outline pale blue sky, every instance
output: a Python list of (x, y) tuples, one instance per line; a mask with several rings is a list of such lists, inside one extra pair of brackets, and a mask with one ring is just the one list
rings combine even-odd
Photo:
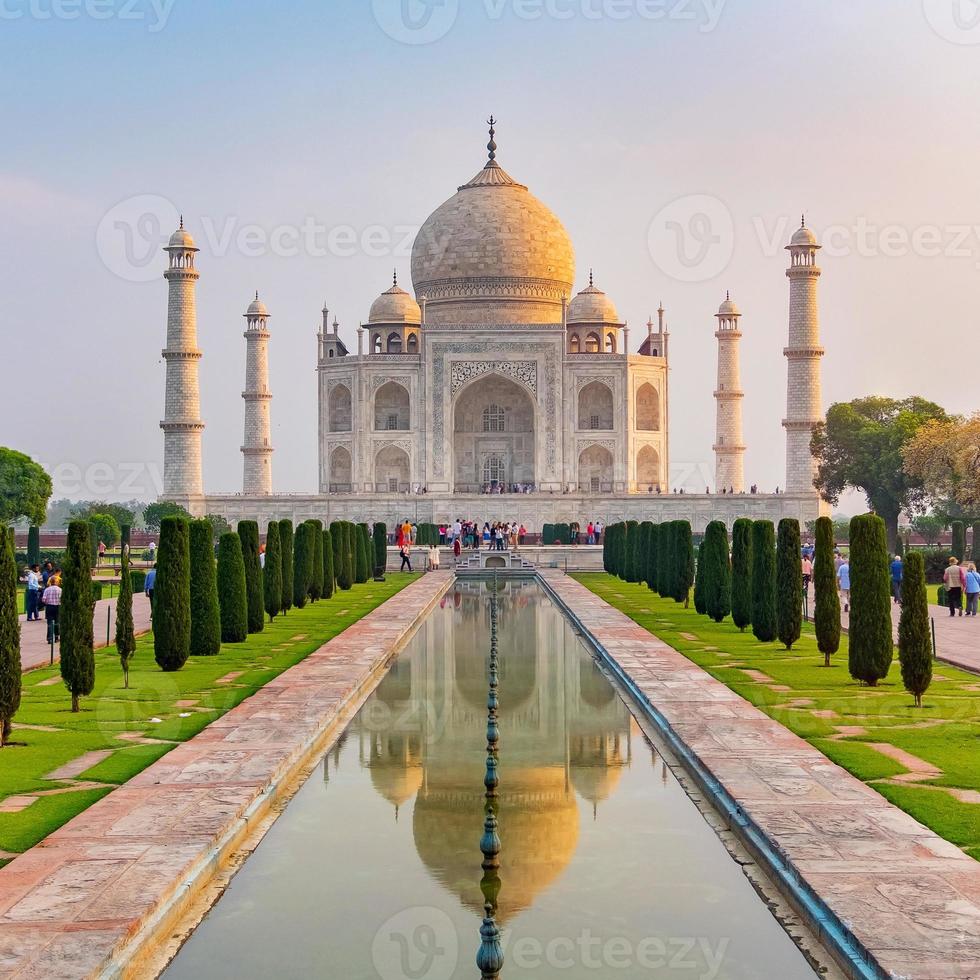
[[(980, 218), (977, 94), (980, 89), (980, 34), (971, 0), (823, 2), (606, 0), (444, 0), (420, 31), (404, 28), (398, 1), (233, 3), (109, 0), (1, 0), (0, 79), (3, 83), (0, 206), (5, 231), (0, 273), (9, 406), (0, 423), (0, 440), (47, 462), (79, 466), (84, 478), (62, 467), (59, 489), (81, 497), (151, 495), (161, 457), (166, 295), (152, 214), (167, 223), (179, 207), (202, 249), (198, 297), (206, 486), (212, 490), (240, 490), (244, 347), (241, 313), (256, 288), (271, 310), (275, 488), (305, 492), (316, 487), (314, 333), (323, 299), (339, 315), (347, 342), (395, 267), (408, 284), (410, 231), (483, 164), (487, 114), (498, 115), (499, 161), (560, 215), (576, 245), (580, 289), (590, 268), (631, 324), (631, 345), (639, 344), (646, 315), (663, 299), (672, 330), (672, 458), (710, 468), (714, 418), (714, 313), (727, 288), (742, 308), (747, 478), (769, 488), (782, 481), (787, 289), (783, 245), (805, 209), (810, 226), (831, 245), (821, 257), (825, 402), (876, 392), (929, 395), (957, 412), (976, 408)], [(668, 238), (649, 233), (667, 218), (693, 219), (691, 196), (709, 200), (710, 235), (704, 263), (685, 270)], [(323, 228), (312, 248), (300, 238), (294, 255), (270, 244), (277, 227), (288, 237), (306, 222)], [(444, 35), (426, 44), (405, 44), (427, 31)], [(410, 17), (427, 13), (418, 0), (406, 0)]]

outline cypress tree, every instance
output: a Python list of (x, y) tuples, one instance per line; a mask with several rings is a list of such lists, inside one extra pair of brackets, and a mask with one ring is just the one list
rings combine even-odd
[(951, 525), (952, 540), (951, 547), (951, 553), (963, 564), (966, 554), (966, 530), (964, 521), (954, 521)]
[(636, 582), (642, 584), (646, 582), (650, 548), (653, 532), (653, 523), (649, 521), (640, 522), (638, 530), (638, 543), (634, 569)]
[(32, 566), (36, 564), (40, 564), (40, 546), (39, 527), (35, 525), (31, 525), (28, 531), (27, 554), (27, 560), (28, 566)]
[[(373, 529), (374, 570), (376, 574), (384, 575), (387, 567), (387, 531), (386, 524), (382, 522), (375, 522)], [(434, 546), (438, 546), (438, 533), (432, 524), (427, 527), (429, 534), (429, 543)]]
[[(609, 540), (609, 528), (607, 527), (602, 543), (602, 566), (604, 571), (608, 574), (610, 570), (609, 563), (609, 548), (608, 544)], [(542, 533), (542, 544), (543, 542), (543, 532)]]
[(313, 566), (312, 543), (312, 529), (306, 521), (296, 527), (294, 538), (293, 565), (293, 605), (300, 609), (306, 605)]
[(281, 610), (282, 594), (282, 558), (279, 531), (279, 523), (274, 520), (269, 522), (267, 529), (266, 540), (265, 558), (263, 574), (264, 609), (271, 623)]
[(136, 649), (136, 644), (132, 611), (132, 601), (133, 597), (132, 578), (129, 566), (128, 552), (124, 549), (121, 556), (121, 571), (119, 591), (116, 608), (115, 631), (115, 644), (124, 676), (124, 688), (129, 688), (129, 666)]
[(334, 593), (336, 584), (334, 564), (334, 548), (331, 531), (325, 528), (321, 535), (322, 558), (324, 570), (323, 587), (323, 599), (330, 599)]
[(190, 618), (191, 628), (190, 651), (193, 656), (212, 656), (220, 653), (220, 615), (217, 589), (212, 525), (207, 519), (191, 521), (189, 528), (190, 568)]
[(185, 663), (190, 653), (191, 643), (191, 592), (189, 522), (183, 517), (165, 517), (161, 523), (154, 597), (153, 627), (155, 660), (164, 672), (178, 671)]
[(630, 543), (630, 534), (635, 526), (636, 522), (625, 521), (620, 523), (620, 529), (618, 538), (617, 557), (617, 575), (626, 582), (628, 574), (628, 559)]
[(245, 569), (240, 540), (237, 533), (228, 531), (222, 534), (219, 540), (217, 568), (217, 578), (219, 598), (221, 630), (221, 642), (226, 643), (243, 643), (247, 637), (247, 602)]
[(360, 584), (366, 583), (370, 576), (371, 561), (369, 556), (371, 551), (368, 526), (366, 523), (357, 523), (355, 527), (355, 581)]
[(62, 571), (62, 598), (59, 612), (61, 641), (60, 673), (72, 698), (72, 712), (79, 712), (79, 697), (90, 694), (94, 686), (95, 666), (93, 647), (94, 643), (93, 628), (94, 602), (91, 581), (91, 548), (88, 524), (84, 521), (71, 521), (68, 530), (67, 544)]
[(707, 526), (703, 542), (704, 548), (704, 562), (706, 570), (704, 604), (707, 615), (716, 622), (721, 622), (731, 613), (732, 597), (732, 577), (727, 527), (723, 521), (712, 521)]
[(342, 541), (342, 560), (343, 564), (341, 585), (341, 589), (350, 590), (354, 584), (355, 576), (354, 542), (355, 530), (355, 525), (345, 520), (343, 524)]
[(884, 520), (873, 514), (864, 514), (852, 519), (850, 525), (850, 572), (849, 669), (852, 677), (873, 687), (888, 674), (893, 656), (889, 560)]
[(753, 633), (759, 642), (770, 642), (777, 637), (775, 534), (772, 522), (767, 520), (756, 520), (752, 526), (752, 623)]
[(674, 585), (674, 560), (673, 555), (675, 535), (674, 522), (670, 520), (660, 525), (658, 538), (657, 573), (658, 594), (664, 598), (672, 598), (675, 590)]
[(604, 545), (606, 556), (606, 570), (611, 575), (617, 575), (617, 542), (619, 527), (619, 523), (614, 523), (607, 526), (604, 537)]
[(752, 589), (752, 521), (747, 518), (739, 518), (734, 522), (732, 532), (731, 589), (732, 619), (741, 632), (752, 623), (753, 594)]
[(294, 533), (292, 521), (288, 519), (283, 519), (279, 522), (279, 532), (281, 563), (282, 597), (280, 604), (280, 611), (285, 614), (292, 607), (293, 593), (293, 545)]
[(776, 569), (777, 591), (777, 635), (787, 650), (800, 638), (802, 626), (802, 600), (803, 596), (801, 542), (800, 523), (794, 518), (782, 518), (779, 523), (777, 533), (777, 564)]
[(971, 551), (972, 560), (976, 563), (980, 563), (980, 522), (975, 522), (972, 527), (972, 553)]
[(695, 567), (695, 556), (691, 524), (685, 520), (674, 521), (674, 534), (675, 590), (673, 598), (678, 602), (683, 602), (686, 609), (689, 605), (691, 589), (694, 583)]
[(131, 525), (127, 524), (120, 525), (120, 551), (121, 555), (128, 555), (130, 550), (131, 534)]
[(312, 518), (308, 523), (311, 529), (311, 537), (310, 541), (312, 560), (312, 568), (308, 591), (310, 599), (314, 602), (322, 597), (324, 572), (322, 542), (323, 525), (321, 521)]
[(646, 567), (645, 578), (648, 588), (655, 593), (657, 592), (657, 572), (658, 562), (657, 553), (659, 548), (661, 525), (654, 523), (651, 525), (650, 540), (646, 558)]
[(15, 553), (13, 529), (0, 525), (0, 748), (7, 744), (12, 726), (12, 721), (20, 705), (22, 684), (22, 669), (20, 651), (20, 627), (17, 603), (17, 567)]
[(816, 520), (815, 537), (815, 552), (813, 565), (814, 603), (814, 624), (818, 648), (824, 655), (824, 665), (830, 667), (831, 657), (839, 648), (841, 631), (840, 602), (834, 558), (835, 540), (833, 522), (830, 517), (821, 517)]
[(705, 538), (703, 537), (698, 547), (696, 571), (693, 596), (695, 609), (698, 614), (705, 615), (707, 610), (705, 597), (706, 587), (706, 578), (708, 574), (705, 563)]
[(912, 551), (906, 558), (903, 571), (903, 599), (898, 630), (898, 644), (902, 678), (905, 689), (914, 697), (916, 707), (921, 707), (923, 695), (930, 685), (932, 677), (932, 660), (931, 637), (923, 555)]
[(262, 577), (262, 570), (259, 557), (259, 530), (257, 522), (249, 520), (238, 521), (238, 531), (245, 568), (248, 630), (250, 634), (260, 632), (264, 629), (264, 599)]
[(632, 520), (626, 523), (626, 546), (624, 558), (624, 579), (629, 582), (635, 582), (639, 580), (637, 567), (638, 557), (639, 531), (639, 522)]
[(333, 564), (335, 580), (335, 590), (340, 587), (339, 580), (342, 574), (343, 562), (343, 522), (339, 521), (335, 521), (330, 524), (330, 532), (333, 550)]

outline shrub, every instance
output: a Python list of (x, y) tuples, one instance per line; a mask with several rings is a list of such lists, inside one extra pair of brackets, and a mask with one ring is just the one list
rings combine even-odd
[(259, 530), (257, 522), (250, 520), (238, 521), (238, 534), (240, 539), (245, 570), (248, 632), (251, 634), (263, 631), (265, 618), (262, 573), (259, 556)]
[(67, 546), (62, 567), (62, 598), (59, 612), (61, 643), (60, 673), (72, 698), (72, 712), (78, 712), (80, 697), (90, 694), (94, 686), (95, 671), (93, 625), (94, 604), (91, 583), (91, 550), (88, 524), (83, 521), (72, 521), (68, 528)]
[(190, 618), (191, 628), (190, 651), (193, 656), (216, 656), (220, 651), (221, 640), (220, 614), (216, 580), (214, 548), (211, 524), (206, 519), (191, 521), (189, 528), (190, 556)]
[(753, 596), (752, 589), (752, 552), (753, 522), (747, 518), (739, 518), (733, 523), (732, 536), (731, 577), (732, 581), (732, 620), (741, 632), (752, 623)]
[(616, 559), (617, 539), (619, 528), (619, 524), (615, 523), (607, 526), (603, 537), (604, 559), (604, 567), (607, 572), (612, 575), (616, 575)]
[(294, 538), (293, 587), (293, 605), (297, 608), (304, 608), (307, 602), (310, 580), (312, 575), (313, 563), (312, 547), (313, 548), (312, 529), (306, 521), (296, 527)]
[(964, 521), (953, 521), (951, 525), (951, 554), (957, 557), (961, 563), (965, 560), (966, 552), (966, 529)]
[(221, 642), (226, 643), (239, 643), (245, 641), (247, 636), (247, 606), (245, 568), (239, 536), (234, 532), (225, 532), (219, 539), (217, 570), (221, 631)]
[(294, 534), (292, 521), (288, 519), (279, 520), (279, 534), (281, 561), (282, 598), (280, 604), (280, 608), (283, 613), (287, 613), (292, 606), (293, 594), (293, 544)]
[(648, 549), (645, 558), (645, 573), (644, 577), (648, 587), (652, 592), (657, 592), (657, 553), (660, 546), (661, 525), (652, 522), (650, 532)]
[(616, 557), (617, 575), (625, 581), (628, 573), (629, 536), (631, 531), (630, 522), (620, 522), (618, 526)]
[(689, 603), (691, 588), (694, 584), (695, 566), (695, 557), (692, 532), (690, 523), (685, 520), (674, 521), (673, 542), (672, 552), (675, 567), (674, 574), (674, 589), (673, 597), (676, 602), (683, 602), (686, 609)]
[(716, 622), (722, 622), (730, 613), (732, 600), (731, 569), (727, 528), (723, 521), (713, 521), (708, 524), (702, 544), (703, 548), (703, 559), (706, 570), (704, 596), (705, 613)]
[(121, 559), (121, 576), (119, 594), (116, 606), (115, 643), (124, 677), (124, 688), (129, 688), (129, 666), (136, 649), (136, 643), (132, 611), (133, 586), (132, 575), (129, 569), (129, 558), (124, 550)]
[(279, 522), (272, 520), (267, 527), (265, 554), (263, 573), (263, 591), (265, 611), (272, 623), (281, 610), (282, 594), (282, 558), (279, 531)]
[(352, 536), (352, 525), (345, 521), (339, 523), (338, 537), (339, 541), (339, 556), (338, 585), (340, 589), (346, 591), (351, 589), (354, 579), (353, 560), (351, 540)]
[(14, 530), (0, 524), (0, 747), (7, 744), (12, 726), (12, 721), (20, 705), (22, 684), (22, 669), (20, 651), (20, 627), (17, 600), (17, 569), (14, 547)]
[(705, 538), (702, 539), (698, 547), (695, 581), (693, 597), (696, 612), (700, 615), (706, 614), (705, 588), (705, 579), (707, 574), (704, 560), (705, 548)]
[(103, 592), (104, 586), (102, 582), (96, 580), (92, 580), (91, 584), (92, 600), (94, 604), (103, 598)]
[(674, 548), (675, 540), (674, 522), (670, 521), (661, 524), (658, 537), (657, 572), (658, 594), (665, 598), (671, 598), (675, 590), (675, 577)]
[(770, 642), (776, 638), (776, 577), (775, 534), (772, 522), (767, 520), (758, 520), (753, 522), (752, 531), (752, 594), (753, 598), (752, 619), (753, 634), (761, 642)]
[(366, 583), (370, 579), (371, 569), (370, 553), (371, 551), (369, 530), (367, 523), (358, 523), (355, 527), (355, 581), (360, 584)]
[(627, 520), (625, 524), (625, 537), (622, 556), (622, 578), (628, 582), (636, 581), (635, 564), (636, 545), (638, 544), (639, 530), (639, 523), (634, 520)]
[(568, 545), (571, 540), (571, 531), (569, 523), (557, 523), (554, 527), (554, 534), (556, 543), (563, 545)]
[(948, 564), (949, 553), (943, 549), (934, 549), (922, 552), (925, 565), (926, 580), (928, 584), (938, 584), (942, 583), (945, 570)]
[(143, 593), (145, 589), (146, 572), (141, 569), (130, 569), (129, 573), (131, 582), (132, 592), (135, 594)]
[[(384, 522), (375, 522), (373, 529), (374, 574), (381, 575), (385, 573), (387, 565), (387, 529)], [(434, 546), (438, 546), (438, 530), (435, 526), (430, 524), (427, 528), (429, 543)]]
[(638, 583), (645, 583), (647, 574), (648, 558), (653, 531), (653, 523), (649, 521), (639, 523), (636, 545), (636, 551), (633, 560), (635, 578), (634, 581)]
[(27, 554), (27, 561), (28, 565), (40, 564), (40, 531), (39, 527), (35, 525), (31, 525), (28, 531)]
[(314, 602), (321, 598), (323, 590), (324, 567), (323, 562), (322, 539), (323, 527), (322, 522), (316, 519), (311, 519), (308, 523), (311, 529), (311, 537), (310, 541), (312, 561), (311, 575), (308, 590), (309, 597)]
[(914, 696), (916, 707), (921, 707), (922, 696), (929, 687), (932, 677), (932, 654), (930, 625), (923, 559), (920, 554), (910, 553), (905, 559), (902, 586), (902, 604), (898, 632), (898, 645), (902, 679), (906, 690)]
[(542, 527), (542, 544), (547, 545), (553, 544), (555, 540), (555, 525), (551, 523), (545, 523)]
[(160, 540), (157, 561), (157, 574), (154, 587), (153, 615), (154, 653), (157, 664), (166, 672), (179, 671), (189, 656), (191, 639), (189, 522), (183, 517), (164, 517), (161, 522)]
[(852, 677), (873, 687), (888, 674), (893, 656), (889, 559), (885, 526), (881, 518), (873, 514), (865, 514), (852, 518), (850, 526), (850, 577), (849, 668)]
[(323, 589), (323, 599), (330, 599), (334, 593), (336, 585), (336, 579), (334, 567), (334, 548), (331, 530), (324, 529), (321, 536), (322, 559), (324, 568)]
[(800, 525), (794, 518), (784, 518), (779, 522), (777, 536), (776, 581), (777, 601), (777, 636), (788, 651), (800, 637), (802, 626), (802, 606), (803, 592)]
[(815, 535), (815, 552), (813, 565), (814, 603), (814, 624), (818, 648), (824, 654), (825, 666), (830, 666), (830, 657), (839, 650), (841, 630), (840, 605), (836, 572), (834, 561), (835, 539), (833, 521), (828, 517), (821, 517), (816, 520)]

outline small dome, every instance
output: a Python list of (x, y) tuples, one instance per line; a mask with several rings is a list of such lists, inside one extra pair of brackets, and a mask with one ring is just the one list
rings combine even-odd
[(183, 228), (182, 221), (180, 228), (174, 232), (170, 238), (168, 247), (175, 248), (181, 248), (196, 249), (196, 244), (193, 238), (187, 230)]
[(370, 309), (368, 323), (391, 324), (410, 324), (417, 325), (421, 324), (421, 310), (417, 302), (404, 290), (395, 283), (375, 300)]
[(602, 291), (595, 286), (590, 275), (590, 285), (581, 291), (572, 299), (567, 311), (567, 320), (568, 324), (581, 323), (599, 323), (611, 325), (621, 325), (622, 323), (613, 301)]
[(254, 299), (249, 305), (246, 312), (246, 316), (255, 316), (268, 317), (269, 315), (267, 309), (262, 301), (259, 298), (257, 291)]
[(739, 316), (741, 315), (739, 310), (735, 303), (731, 300), (729, 295), (726, 293), (726, 298), (719, 307), (718, 314), (720, 316)]
[(801, 226), (793, 235), (791, 241), (791, 245), (813, 245), (818, 244), (814, 233), (804, 226)]

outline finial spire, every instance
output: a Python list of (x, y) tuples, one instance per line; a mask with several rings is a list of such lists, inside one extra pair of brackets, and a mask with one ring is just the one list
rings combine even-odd
[(726, 290), (726, 301), (730, 300), (730, 291), (728, 290)]
[(259, 294), (257, 289), (255, 292), (255, 299), (257, 302), (259, 298)]
[(182, 214), (180, 216), (180, 222), (179, 226), (180, 230), (184, 230), (184, 218)]
[(805, 213), (801, 213), (801, 228), (805, 228)]
[(393, 286), (397, 286), (397, 269), (393, 269)]
[(490, 139), (487, 145), (488, 153), (488, 163), (492, 165), (495, 161), (497, 145), (494, 138), (495, 134), (495, 126), (497, 121), (492, 114), (488, 122)]
[(594, 269), (590, 268), (589, 279), (589, 285), (591, 289), (594, 285), (594, 281), (593, 270)]

